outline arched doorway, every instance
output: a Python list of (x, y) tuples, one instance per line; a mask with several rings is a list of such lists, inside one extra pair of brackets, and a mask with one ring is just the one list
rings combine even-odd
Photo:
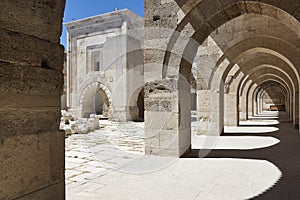
[(129, 99), (129, 114), (130, 116), (128, 117), (129, 121), (142, 122), (144, 121), (144, 113), (145, 109), (144, 104), (144, 87), (142, 87), (135, 90), (135, 91)]
[(140, 91), (137, 101), (137, 103), (139, 111), (139, 121), (144, 121), (144, 88)]
[(109, 114), (109, 100), (105, 92), (104, 92), (101, 88), (96, 91), (94, 99), (95, 104), (94, 105), (95, 114), (99, 115), (103, 118), (108, 118)]
[(111, 114), (111, 94), (108, 88), (103, 84), (98, 82), (93, 82), (95, 83), (91, 83), (85, 87), (81, 94), (80, 103), (81, 117), (86, 118), (90, 118), (88, 117), (92, 114), (97, 114), (104, 118), (109, 118)]

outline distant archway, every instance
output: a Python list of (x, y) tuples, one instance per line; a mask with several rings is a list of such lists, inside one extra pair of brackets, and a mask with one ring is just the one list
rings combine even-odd
[(129, 119), (133, 121), (142, 122), (144, 121), (144, 109), (145, 111), (144, 104), (144, 87), (140, 87), (134, 92), (129, 101), (129, 112), (130, 116)]
[(144, 121), (144, 87), (139, 94), (138, 98), (137, 103), (139, 110), (139, 117), (140, 121)]
[(110, 90), (103, 84), (99, 82), (94, 82), (87, 85), (82, 92), (79, 104), (80, 109), (81, 117), (86, 118), (87, 118), (92, 114), (99, 114), (106, 118), (110, 118), (111, 112), (111, 101), (112, 103)]
[(94, 106), (95, 112), (95, 114), (100, 115), (101, 115), (105, 118), (109, 116), (109, 111), (108, 113), (109, 105), (109, 100), (105, 92), (100, 88), (96, 91), (95, 96), (94, 102), (95, 102)]

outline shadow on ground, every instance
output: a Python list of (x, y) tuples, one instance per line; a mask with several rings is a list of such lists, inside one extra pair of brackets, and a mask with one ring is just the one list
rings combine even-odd
[[(280, 143), (273, 146), (261, 149), (247, 150), (217, 150), (195, 149), (183, 156), (183, 158), (197, 158), (201, 150), (202, 151), (211, 151), (205, 158), (230, 158), (266, 160), (277, 166), (282, 171), (282, 177), (274, 186), (260, 195), (251, 199), (276, 200), (300, 200), (300, 143), (299, 130), (293, 128), (293, 124), (289, 120), (286, 113), (281, 112), (279, 115), (279, 125), (276, 125), (280, 130), (270, 133), (240, 133), (242, 134), (236, 133), (231, 134), (226, 132), (223, 136), (256, 136), (267, 137), (271, 136), (280, 140)], [(272, 115), (259, 116), (250, 120), (256, 120), (260, 119), (265, 120), (274, 120)]]

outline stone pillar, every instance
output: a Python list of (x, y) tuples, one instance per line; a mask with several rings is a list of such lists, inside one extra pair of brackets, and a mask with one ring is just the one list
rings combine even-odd
[(255, 95), (254, 104), (254, 108), (255, 112), (254, 115), (260, 114), (259, 113), (259, 99), (258, 94)]
[(260, 94), (259, 101), (259, 114), (263, 112), (263, 100), (261, 96), (261, 92)]
[(246, 102), (246, 96), (244, 95), (242, 96), (240, 96), (239, 105), (239, 120), (242, 121), (246, 121), (247, 119), (247, 117), (246, 112), (247, 112), (246, 105), (247, 107)]
[(257, 97), (256, 102), (257, 110), (256, 108), (257, 112), (256, 114), (259, 114), (260, 112), (260, 99), (261, 98)]
[(294, 108), (295, 106), (294, 111), (294, 119), (293, 123), (295, 128), (298, 129), (299, 129), (299, 92), (295, 92), (294, 99)]
[(190, 150), (191, 142), (191, 108), (190, 85), (175, 79), (165, 79), (163, 80), (155, 81), (150, 83), (146, 83), (145, 88), (145, 152), (149, 155), (154, 155), (175, 157), (179, 157)]
[(249, 115), (252, 116), (252, 95), (248, 94), (247, 93), (246, 102), (246, 119), (248, 120), (249, 119)]
[(289, 98), (290, 102), (289, 100), (290, 104), (289, 102), (290, 106), (290, 120), (293, 121), (294, 113), (294, 102), (293, 102), (294, 100), (294, 96), (293, 93), (290, 99)]
[(179, 136), (179, 154), (180, 156), (184, 154), (186, 152), (191, 150), (191, 98), (191, 86), (181, 75), (179, 81), (178, 79), (178, 83), (179, 107)]
[(208, 134), (211, 118), (211, 106), (210, 91), (208, 90), (198, 90), (197, 93), (197, 99), (198, 103), (197, 110), (197, 134), (200, 135), (204, 135)]
[(255, 99), (257, 98), (253, 99), (253, 114), (252, 112), (253, 115), (251, 116), (254, 116), (258, 114), (258, 108), (257, 99)]
[(19, 1), (1, 0), (0, 5), (0, 90), (0, 128), (0, 199), (41, 199), (48, 200), (55, 199), (60, 200), (65, 198), (64, 185), (64, 132), (58, 131), (60, 120), (60, 99), (63, 89), (63, 70), (64, 48), (59, 44), (60, 38), (65, 1), (50, 0), (46, 1), (29, 0), (25, 1)]
[(290, 105), (289, 98), (290, 98), (287, 94), (285, 101), (285, 109), (288, 114), (288, 115), (290, 119)]
[(113, 111), (111, 120), (115, 121), (126, 122), (129, 115), (128, 112), (129, 112), (129, 108), (127, 105), (127, 93), (126, 89), (128, 85), (127, 84), (127, 79), (126, 75), (123, 75), (117, 82), (116, 87), (113, 89), (112, 94), (112, 109)]
[(248, 94), (247, 101), (247, 111), (246, 116), (248, 120), (249, 118), (249, 116), (253, 116), (253, 94)]
[(237, 126), (238, 124), (238, 120), (237, 99), (237, 95), (234, 93), (228, 93), (230, 94), (225, 94), (225, 104), (224, 108), (225, 112), (224, 119), (225, 120), (224, 122), (225, 126)]
[(224, 108), (222, 104), (223, 102), (221, 98), (220, 97), (219, 91), (205, 90), (198, 90), (197, 93), (198, 100), (197, 117), (197, 134), (200, 135), (220, 135), (221, 132), (222, 134), (223, 124), (223, 113), (220, 111), (224, 109)]

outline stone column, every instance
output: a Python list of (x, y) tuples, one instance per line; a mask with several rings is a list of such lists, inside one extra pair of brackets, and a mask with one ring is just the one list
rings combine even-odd
[(54, 199), (61, 200), (65, 198), (64, 165), (64, 132), (58, 131), (60, 120), (60, 99), (63, 89), (63, 70), (64, 48), (59, 45), (65, 1), (50, 0), (44, 1), (31, 0), (27, 1), (19, 1), (1, 0), (0, 5), (0, 94), (0, 128), (0, 199), (43, 199), (47, 200)]
[(237, 95), (234, 93), (228, 93), (230, 94), (225, 94), (225, 103), (224, 108), (225, 112), (224, 119), (225, 120), (224, 122), (225, 126), (237, 126), (238, 124), (238, 116)]
[(294, 111), (294, 119), (293, 123), (295, 128), (298, 129), (299, 129), (299, 92), (295, 92), (294, 99), (294, 108), (295, 106)]
[(257, 115), (258, 113), (258, 108), (257, 99), (255, 99), (257, 98), (253, 99), (253, 116)]
[(154, 155), (175, 157), (179, 157), (186, 152), (190, 150), (191, 142), (191, 108), (190, 85), (175, 79), (162, 80), (146, 83), (145, 88), (145, 150), (147, 155)]
[(251, 94), (247, 94), (246, 101), (247, 99), (246, 106), (247, 106), (246, 109), (246, 119), (248, 120), (249, 119), (249, 115), (252, 116), (252, 95)]
[(290, 107), (289, 96), (287, 95), (285, 99), (285, 109), (288, 114), (289, 118), (290, 116)]
[(249, 118), (249, 116), (253, 116), (253, 91), (251, 90), (252, 93), (248, 94), (247, 101), (247, 111), (246, 116), (248, 120)]
[(294, 95), (292, 93), (290, 100), (289, 98), (290, 102), (289, 100), (290, 108), (290, 120), (293, 121), (294, 113), (294, 101), (293, 103), (294, 99)]
[(239, 97), (240, 98), (239, 103), (239, 110), (240, 108), (239, 113), (239, 120), (241, 121), (245, 121), (247, 120), (246, 111), (247, 113), (246, 105), (247, 107), (246, 102), (246, 96), (244, 95)]
[(259, 93), (259, 96), (257, 102), (258, 100), (258, 106), (259, 104), (258, 110), (258, 114), (262, 113), (263, 109), (263, 102), (261, 97), (261, 93)]
[(224, 116), (222, 112), (223, 108), (223, 102), (221, 98), (220, 97), (219, 91), (205, 90), (198, 90), (197, 93), (198, 98), (197, 119), (198, 123), (197, 124), (197, 134), (200, 135), (215, 135), (213, 136), (220, 135), (221, 132), (222, 134), (223, 126), (223, 116)]

